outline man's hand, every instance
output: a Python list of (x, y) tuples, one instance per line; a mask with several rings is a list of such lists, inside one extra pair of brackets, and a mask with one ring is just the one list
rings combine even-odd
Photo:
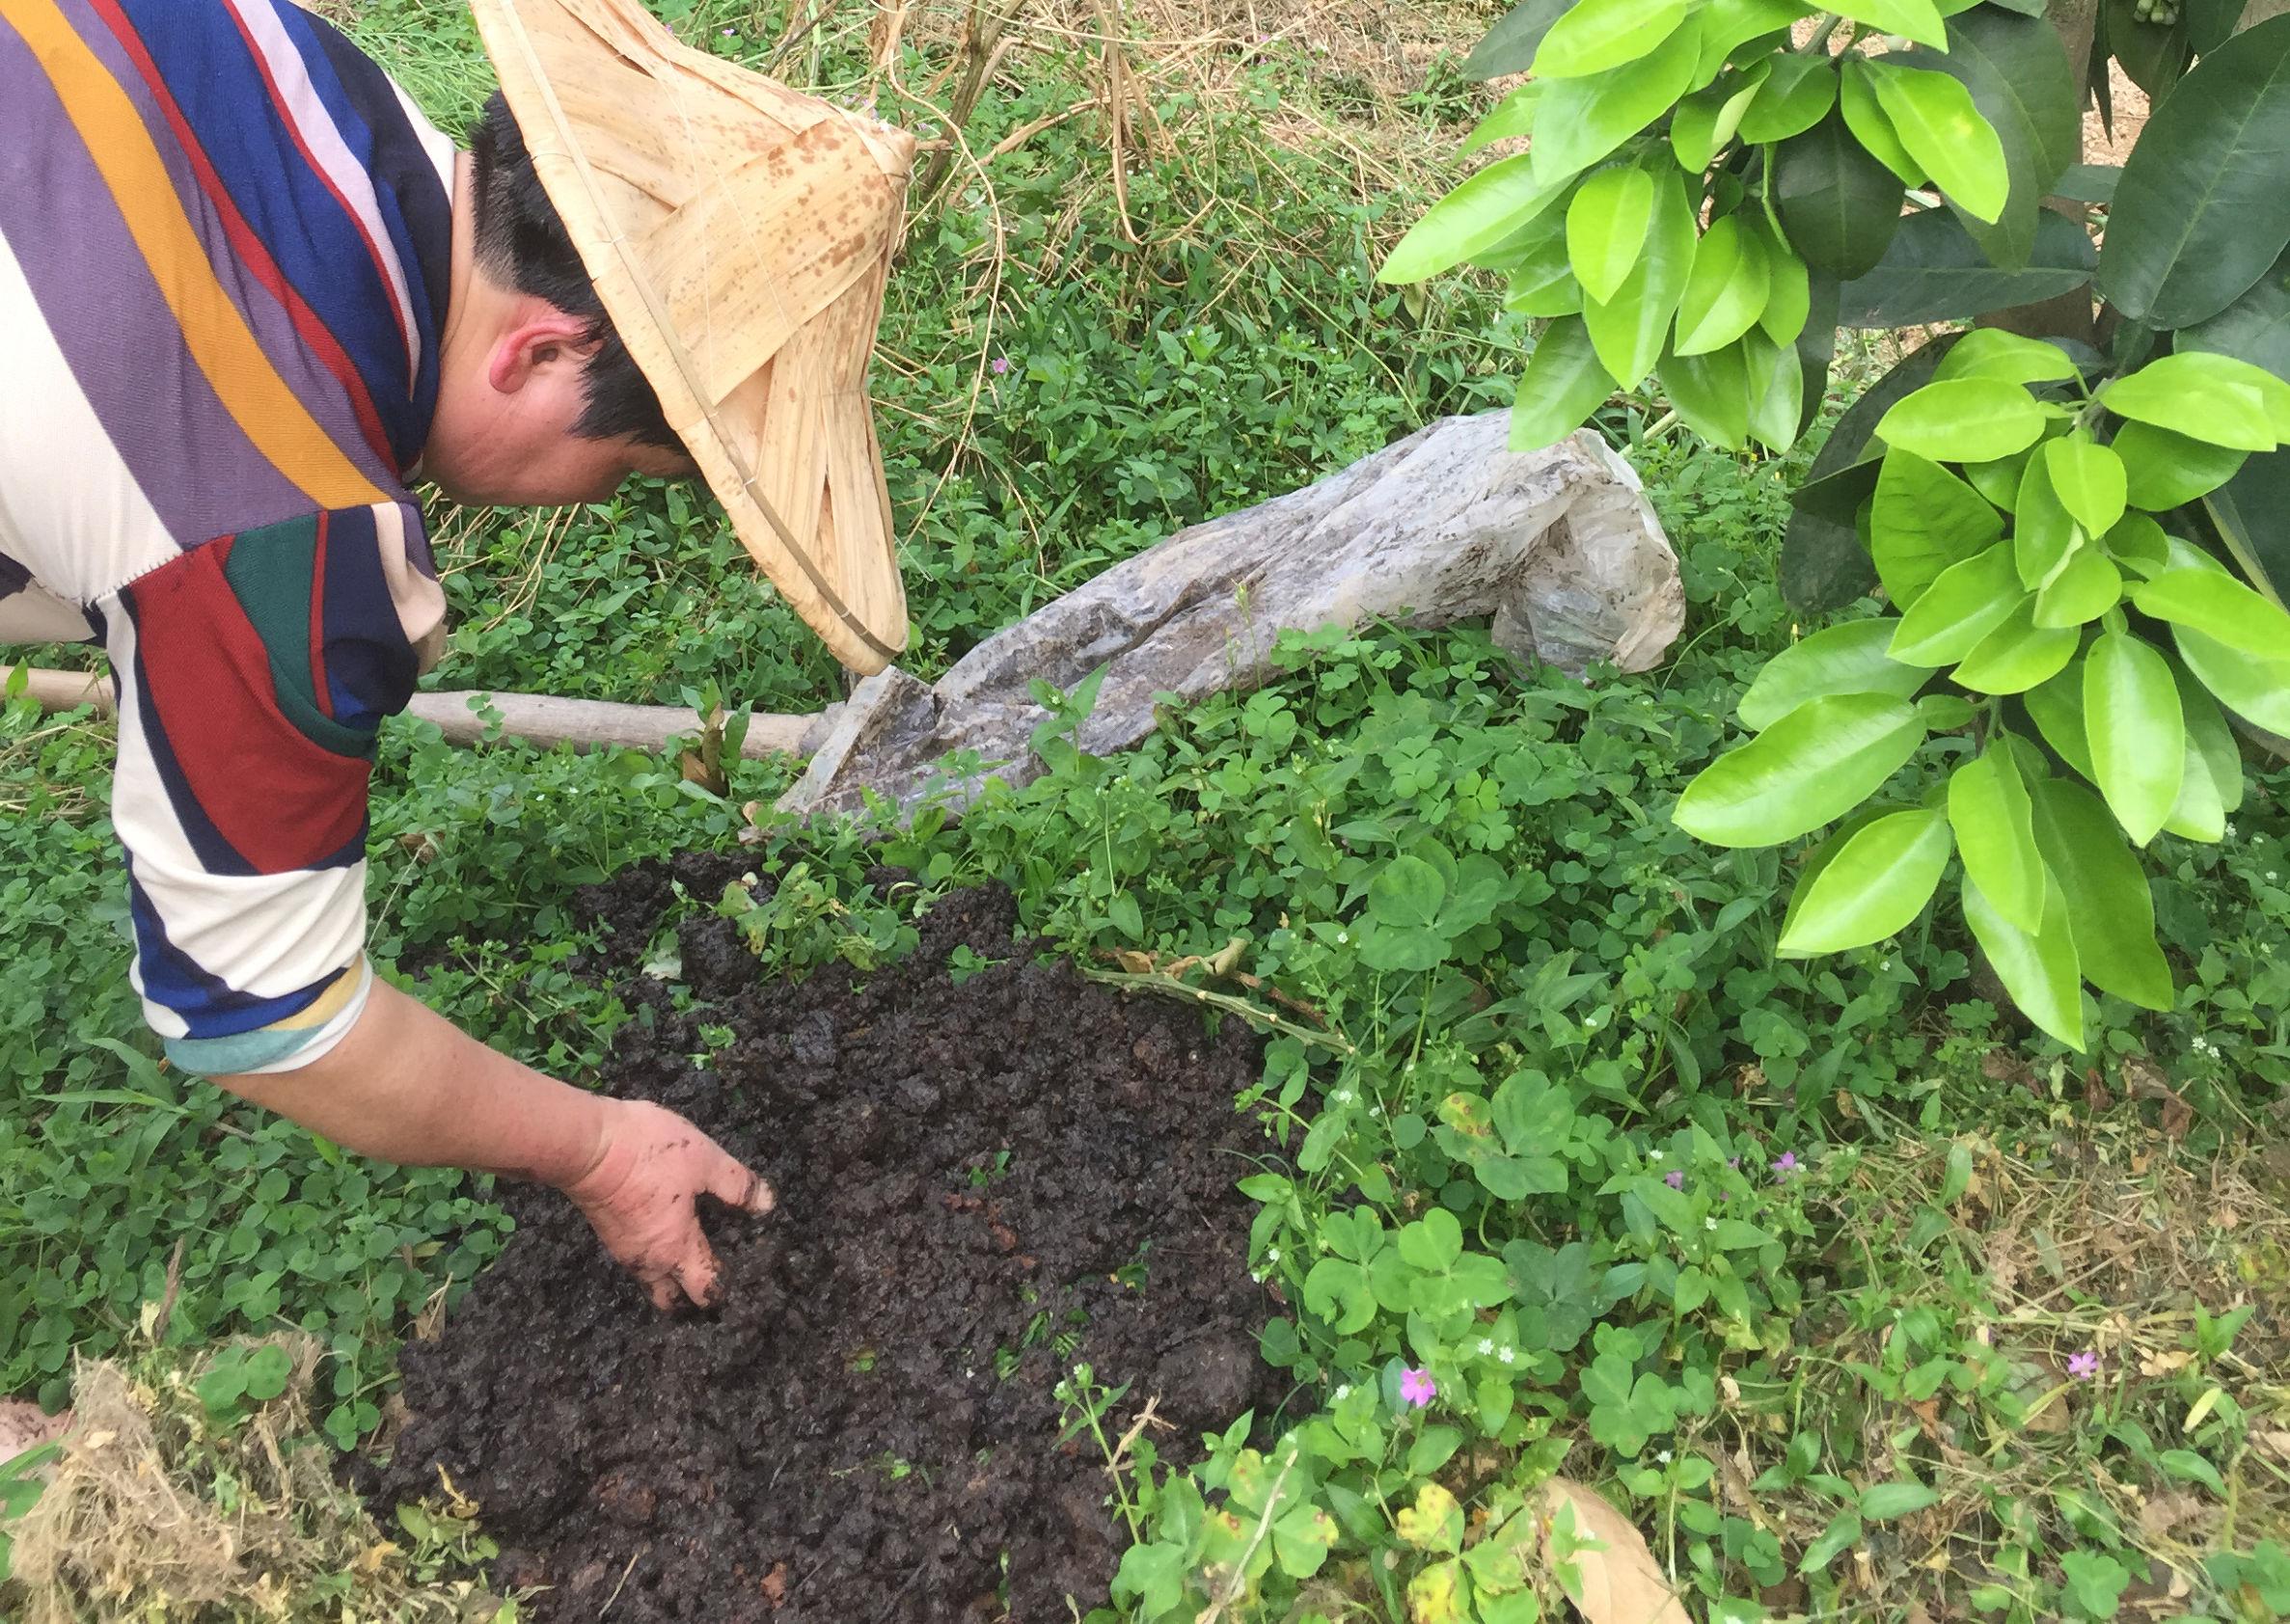
[(647, 1102), (609, 1100), (601, 1151), (592, 1167), (562, 1189), (585, 1214), (608, 1252), (635, 1275), (659, 1309), (669, 1310), (685, 1298), (701, 1308), (712, 1307), (717, 1299), (717, 1263), (698, 1221), (696, 1200), (703, 1192), (736, 1209), (759, 1215), (773, 1210), (774, 1197), (768, 1185), (682, 1116)]

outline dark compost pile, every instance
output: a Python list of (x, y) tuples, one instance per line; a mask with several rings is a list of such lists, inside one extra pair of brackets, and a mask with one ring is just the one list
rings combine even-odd
[[(441, 1466), (504, 1549), (496, 1584), (551, 1586), (527, 1612), (550, 1624), (654, 1621), (1063, 1620), (1101, 1602), (1123, 1543), (1099, 1448), (1086, 1431), (1060, 1445), (1068, 1412), (1052, 1391), (1077, 1362), (1108, 1387), (1134, 1383), (1106, 1420), (1115, 1434), (1158, 1394), (1163, 1458), (1192, 1459), (1201, 1432), (1279, 1404), (1282, 1382), (1257, 1359), (1253, 1335), (1270, 1305), (1245, 1271), (1250, 1204), (1233, 1188), (1267, 1144), (1231, 1104), (1261, 1069), (1259, 1042), (1235, 1022), (1212, 1039), (1190, 1008), (1115, 995), (1013, 941), (1015, 907), (1005, 892), (977, 889), (944, 898), (922, 919), (920, 951), (855, 987), (846, 969), (769, 986), (726, 920), (694, 918), (680, 928), (685, 978), (701, 1007), (677, 1016), (665, 984), (630, 973), (621, 995), (654, 1014), (622, 1029), (608, 1086), (685, 1112), (773, 1182), (779, 1207), (770, 1219), (713, 1216), (726, 1293), (716, 1314), (662, 1318), (609, 1262), (571, 1205), (546, 1193), (511, 1191), (517, 1233), (433, 1342), (405, 1348), (403, 1397), (411, 1413), (389, 1464), (364, 1485), (380, 1507), (439, 1493)], [(671, 896), (668, 869), (651, 864), (591, 890), (587, 900), (613, 927), (613, 969), (629, 972)], [(750, 859), (689, 855), (674, 867), (692, 896), (711, 897)], [(994, 963), (956, 982), (947, 961), (959, 945)], [(736, 1034), (706, 1070), (702, 1023)]]

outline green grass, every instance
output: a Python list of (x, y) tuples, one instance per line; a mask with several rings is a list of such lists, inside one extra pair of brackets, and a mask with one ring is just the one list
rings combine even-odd
[[(2156, 902), (2182, 992), (2167, 1015), (2102, 1002), (2087, 1061), (2000, 1012), (1952, 920), (1830, 960), (1777, 960), (1783, 855), (1700, 847), (1669, 826), (1677, 789), (1727, 741), (1740, 685), (1797, 631), (1773, 583), (1787, 484), (1800, 466), (1721, 456), (1634, 410), (1611, 416), (1679, 549), (1691, 617), (1673, 663), (1638, 679), (1522, 669), (1475, 631), (1296, 636), (1278, 682), (1187, 710), (1132, 753), (1101, 762), (1056, 744), (1041, 781), (904, 832), (775, 826), (757, 858), (783, 882), (750, 929), (762, 974), (812, 973), (898, 952), (933, 895), (986, 879), (1012, 885), (1027, 924), (1085, 960), (1113, 947), (1170, 961), (1244, 940), (1241, 967), (1316, 1013), (1275, 1010), (1237, 982), (1213, 987), (1225, 1013), (1280, 1014), (1292, 1032), (1239, 1106), (1266, 1124), (1252, 1254), (1297, 1314), (1267, 1324), (1263, 1351), (1295, 1384), (1282, 1410), (1174, 1478), (1140, 1446), (1120, 1461), (1140, 1541), (1123, 1565), (1122, 1617), (1190, 1620), (1230, 1589), (1233, 1619), (1510, 1618), (1564, 1614), (1552, 1560), (1506, 1555), (1519, 1511), (1553, 1473), (1599, 1487), (1631, 1515), (1700, 1617), (2268, 1617), (2290, 1606), (2290, 1391), (2277, 1099), (2290, 1066), (2290, 826), (2271, 767), (2220, 849), (2162, 840)], [(1286, 57), (1241, 74), (1242, 95), (1162, 110), (1182, 138), (1150, 155), (1129, 191), (1147, 247), (1126, 243), (1091, 120), (1054, 124), (921, 211), (894, 284), (875, 383), (924, 677), (1001, 625), (1182, 525), (1289, 490), (1438, 414), (1495, 401), (1521, 337), (1461, 282), (1416, 310), (1370, 279), (1411, 200), (1362, 193), (1342, 149), (1276, 150), (1263, 132), (1281, 100), (1354, 95)], [(174, 1304), (156, 1338), (180, 1353), (232, 1335), (302, 1326), (332, 1349), (315, 1410), (338, 1442), (372, 1427), (410, 1315), (491, 1257), (504, 1223), (479, 1181), (359, 1164), (154, 1066), (134, 1011), (98, 723), (0, 709), (0, 1392), (64, 1395), (71, 1356), (141, 1349), (147, 1305)], [(370, 884), (376, 960), (479, 1035), (563, 1076), (591, 1076), (627, 1011), (579, 979), (576, 887), (645, 855), (726, 842), (789, 769), (748, 764), (718, 800), (651, 756), (452, 750), (417, 723), (392, 723), (376, 778)], [(684, 490), (647, 485), (569, 514), (445, 517), (456, 630), (440, 683), (666, 701), (705, 687), (759, 709), (806, 710), (836, 694), (838, 676), (749, 573), (712, 508)], [(458, 116), (483, 92), (454, 8), (390, 0), (353, 21), (433, 107)], [(968, 128), (977, 149), (1090, 94), (1093, 61), (1039, 41)], [(837, 8), (783, 63), (839, 89), (862, 77), (857, 14)], [(707, 6), (693, 20), (722, 49), (768, 59), (779, 35), (738, 7)], [(859, 882), (886, 855), (922, 882), (886, 903)], [(1401, 1369), (1429, 1369), (1442, 1391), (1426, 1411), (1398, 1401)], [(1468, 1509), (1469, 1541), (1450, 1551), (1442, 1494)], [(947, 47), (911, 42), (913, 87)]]

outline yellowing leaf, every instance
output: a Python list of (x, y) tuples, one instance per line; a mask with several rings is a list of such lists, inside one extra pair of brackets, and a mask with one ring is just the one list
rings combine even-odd
[(1419, 1548), (1454, 1551), (1459, 1547), (1463, 1521), (1460, 1506), (1452, 1493), (1433, 1480), (1421, 1483), (1414, 1506), (1403, 1508), (1395, 1515), (1396, 1529), (1403, 1541)]
[(1553, 1477), (1540, 1489), (1545, 1557), (1560, 1570), (1562, 1584), (1588, 1624), (1691, 1624), (1691, 1620), (1644, 1538), (1631, 1522), (1593, 1490), (1562, 1477)]
[(1469, 1624), (1460, 1592), (1461, 1567), (1458, 1559), (1450, 1558), (1420, 1571), (1410, 1582), (1407, 1590), (1408, 1616), (1412, 1624)]

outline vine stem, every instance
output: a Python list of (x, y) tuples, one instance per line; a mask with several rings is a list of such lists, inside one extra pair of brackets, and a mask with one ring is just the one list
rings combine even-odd
[(1834, 13), (1824, 14), (1824, 18), (1800, 51), (1806, 54), (1825, 54), (1827, 45), (1832, 36), (1846, 19), (1840, 14)]

